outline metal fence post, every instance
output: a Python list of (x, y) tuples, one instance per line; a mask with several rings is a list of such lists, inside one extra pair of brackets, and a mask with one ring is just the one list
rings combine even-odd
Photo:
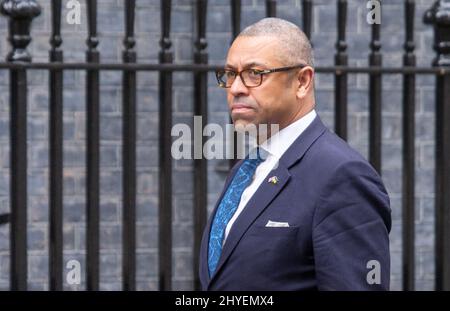
[[(64, 79), (63, 70), (49, 70), (49, 104), (50, 108), (49, 123), (49, 164), (50, 168), (49, 175), (49, 193), (50, 191), (49, 203), (49, 290), (63, 290), (63, 182), (63, 143), (64, 139), (63, 134), (63, 90), (64, 86), (63, 77)], [(49, 52), (49, 62), (63, 62), (63, 56), (61, 30), (61, 17), (62, 5), (61, 0), (53, 0), (51, 9), (52, 21), (52, 33), (50, 41), (51, 48)]]
[[(159, 290), (172, 290), (172, 221), (173, 197), (171, 144), (172, 140), (171, 134), (173, 113), (172, 112), (172, 88), (173, 76), (172, 72), (168, 72), (160, 71), (159, 80), (159, 114), (160, 118), (159, 135), (159, 181), (160, 179), (159, 188)], [(170, 36), (172, 1), (161, 0), (161, 34), (159, 60), (159, 64), (171, 64), (173, 61), (173, 53), (171, 49), (172, 43)]]
[[(336, 72), (335, 77), (335, 131), (342, 139), (347, 140), (347, 120), (348, 100), (347, 102), (348, 90), (348, 74), (341, 72)], [(338, 14), (337, 23), (337, 40), (335, 46), (336, 47), (335, 62), (337, 66), (348, 66), (348, 58), (346, 37), (347, 15), (347, 10), (348, 4), (346, 0), (341, 0), (337, 2), (337, 16)]]
[[(435, 253), (436, 275), (435, 280), (436, 290), (450, 290), (450, 183), (450, 75), (443, 70), (437, 77), (436, 84), (436, 167), (435, 214), (436, 232)], [(433, 25), (434, 29), (434, 49), (437, 55), (432, 64), (438, 67), (450, 67), (450, 0), (439, 0), (425, 13), (424, 18), (425, 23)]]
[[(99, 290), (100, 273), (99, 269), (100, 259), (99, 247), (100, 249), (100, 191), (100, 77), (99, 70), (93, 69), (86, 72), (86, 134), (87, 138), (86, 163), (87, 170), (86, 183), (86, 248), (87, 252), (86, 257), (86, 289), (90, 291), (95, 291)], [(100, 53), (97, 47), (99, 43), (97, 28), (97, 15), (98, 9), (97, 0), (88, 0), (86, 4), (88, 32), (86, 58), (87, 63), (100, 63)]]
[[(10, 126), (11, 170), (10, 174), (11, 178), (10, 195), (11, 203), (10, 248), (10, 290), (27, 290), (27, 284), (27, 113), (27, 74), (25, 69), (11, 69), (10, 74)], [(30, 29), (33, 18), (39, 15), (41, 10), (39, 5), (33, 0), (6, 0), (1, 2), (0, 9), (2, 14), (9, 17), (9, 41), (12, 45), (12, 49), (7, 56), (7, 61), (16, 63), (25, 62), (31, 62), (31, 55), (27, 52), (27, 47), (31, 40)]]
[[(403, 163), (402, 204), (402, 251), (403, 257), (402, 261), (403, 271), (403, 290), (413, 291), (415, 287), (415, 186), (415, 120), (416, 90), (416, 79), (415, 74), (404, 74), (403, 79), (403, 146), (402, 157)], [(414, 35), (415, 0), (405, 0), (404, 6), (405, 18), (405, 37), (403, 61), (403, 66), (416, 66)]]
[[(122, 218), (123, 222), (122, 237), (122, 289), (126, 291), (136, 290), (136, 185), (136, 127), (137, 77), (136, 71), (124, 71), (122, 77), (123, 137), (122, 158), (123, 170), (123, 213)], [(136, 42), (135, 37), (135, 22), (136, 0), (127, 0), (124, 13), (125, 21), (125, 37), (123, 41), (124, 47), (122, 55), (123, 63), (136, 63), (137, 57), (135, 46)]]
[[(208, 176), (207, 161), (203, 154), (203, 135), (199, 144), (194, 144), (194, 224), (194, 267), (198, 267), (201, 242), (203, 231), (206, 225), (207, 217), (207, 191), (208, 189), (207, 184)], [(208, 57), (207, 48), (208, 44), (206, 38), (207, 7), (208, 1), (200, 0), (196, 2), (196, 15), (197, 23), (195, 44), (194, 57), (195, 64), (202, 65), (208, 64)], [(196, 72), (194, 75), (194, 117), (201, 117), (201, 124), (208, 124), (207, 96), (208, 88), (208, 72)], [(194, 289), (200, 290), (200, 281), (197, 272), (194, 277)], [(194, 136), (196, 135), (194, 125)]]

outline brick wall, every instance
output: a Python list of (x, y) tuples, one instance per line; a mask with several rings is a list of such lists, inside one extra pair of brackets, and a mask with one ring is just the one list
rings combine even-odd
[[(158, 270), (158, 88), (158, 74), (153, 72), (138, 72), (137, 175), (137, 287), (141, 290), (156, 290)], [(100, 289), (105, 290), (121, 290), (121, 111), (121, 73), (109, 71), (101, 73), (101, 193), (100, 202), (101, 224)], [(48, 75), (47, 71), (29, 71), (28, 135), (29, 143), (28, 217), (29, 227), (29, 289), (48, 290), (48, 136)], [(68, 290), (82, 290), (85, 286), (85, 163), (85, 73), (81, 71), (65, 71), (64, 80), (64, 262), (74, 259), (80, 260), (83, 274), (81, 285), (63, 285)], [(430, 76), (417, 76), (416, 205), (417, 289), (433, 289), (434, 275), (434, 78)], [(402, 121), (401, 110), (402, 84), (400, 75), (384, 75), (383, 80), (383, 178), (390, 194), (393, 212), (393, 226), (391, 234), (392, 267), (391, 282), (393, 290), (401, 290), (401, 163)], [(192, 289), (193, 203), (193, 162), (186, 160), (174, 161), (173, 262), (173, 288), (183, 290)], [(101, 60), (107, 62), (120, 62), (124, 27), (123, 0), (99, 0), (99, 29)], [(349, 76), (349, 143), (367, 157), (368, 141), (368, 79), (366, 74)], [(314, 46), (317, 66), (333, 65), (336, 36), (336, 1), (316, 0), (314, 6), (312, 41)], [(156, 63), (159, 51), (160, 25), (159, 1), (137, 0), (136, 29), (138, 61)], [(401, 66), (404, 37), (403, 0), (384, 0), (381, 27), (383, 62), (385, 66)], [(196, 26), (192, 0), (173, 1), (171, 34), (175, 63), (193, 63), (193, 30)], [(211, 0), (208, 7), (207, 40), (210, 63), (219, 64), (224, 60), (231, 38), (229, 1)], [(368, 63), (370, 27), (366, 22), (366, 0), (350, 0), (348, 15), (348, 51), (351, 65), (364, 66)], [(9, 115), (8, 72), (0, 69), (0, 213), (9, 211)], [(192, 73), (174, 73), (174, 123), (192, 124), (193, 100)], [(81, 25), (62, 24), (64, 57), (67, 62), (85, 61), (86, 17), (84, 0), (82, 4)], [(30, 49), (35, 62), (47, 62), (51, 27), (49, 1), (39, 1), (44, 10), (34, 21)], [(418, 66), (429, 66), (433, 56), (431, 27), (422, 24), (422, 15), (432, 2), (419, 0), (416, 8), (415, 35)], [(334, 97), (334, 79), (332, 75), (318, 73), (316, 81), (316, 97), (318, 113), (329, 127), (333, 129)], [(224, 92), (216, 87), (211, 72), (208, 91), (209, 122), (224, 124), (229, 120)], [(225, 162), (212, 159), (209, 163), (208, 202), (211, 210), (226, 177)], [(8, 226), (1, 226), (0, 231), (0, 290), (9, 287)], [(279, 0), (276, 14), (301, 26), (302, 13), (300, 0)], [(265, 16), (264, 0), (243, 0), (242, 28)], [(0, 16), (0, 58), (4, 60), (8, 51), (6, 18)]]

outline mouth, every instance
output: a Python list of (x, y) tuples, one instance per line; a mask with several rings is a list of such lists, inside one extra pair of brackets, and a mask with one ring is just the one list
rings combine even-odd
[(231, 107), (231, 112), (234, 113), (244, 113), (249, 112), (254, 110), (251, 106), (243, 104), (239, 104), (239, 103), (237, 104), (233, 104)]

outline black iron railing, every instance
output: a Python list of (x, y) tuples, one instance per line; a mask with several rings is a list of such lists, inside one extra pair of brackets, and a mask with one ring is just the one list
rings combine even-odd
[[(161, 1), (161, 32), (159, 64), (137, 63), (134, 32), (135, 16), (135, 0), (125, 0), (125, 35), (123, 43), (122, 64), (101, 63), (97, 33), (97, 0), (86, 1), (88, 28), (86, 63), (65, 63), (61, 46), (61, 0), (53, 0), (51, 5), (52, 31), (48, 63), (32, 63), (26, 48), (30, 41), (31, 20), (40, 13), (40, 7), (35, 0), (6, 0), (1, 2), (1, 12), (9, 18), (9, 40), (12, 47), (6, 62), (0, 63), (0, 68), (10, 72), (11, 154), (11, 214), (0, 216), (0, 224), (10, 223), (11, 290), (27, 290), (27, 134), (26, 130), (27, 102), (27, 71), (39, 69), (49, 70), (50, 131), (49, 282), (51, 290), (61, 290), (63, 282), (63, 219), (62, 215), (63, 199), (63, 71), (68, 70), (86, 70), (87, 136), (87, 189), (86, 196), (87, 232), (86, 236), (87, 290), (99, 289), (99, 127), (100, 71), (108, 70), (121, 71), (123, 78), (123, 243), (123, 290), (135, 290), (136, 284), (136, 71), (159, 71), (160, 124), (159, 155), (159, 288), (163, 290), (171, 289), (172, 267), (172, 180), (171, 140), (173, 72), (183, 71), (192, 72), (194, 79), (194, 115), (202, 117), (204, 123), (207, 116), (207, 73), (219, 67), (208, 65), (206, 33), (207, 1), (195, 0), (196, 26), (193, 64), (173, 64), (170, 34), (172, 1)], [(403, 67), (391, 68), (382, 67), (382, 59), (379, 24), (373, 24), (368, 67), (348, 67), (346, 34), (347, 0), (337, 0), (337, 33), (335, 66), (315, 68), (318, 73), (334, 74), (335, 80), (335, 130), (342, 138), (347, 139), (347, 102), (349, 74), (365, 74), (369, 76), (370, 134), (369, 154), (371, 163), (379, 172), (381, 167), (381, 132), (382, 76), (388, 74), (403, 75), (403, 285), (405, 290), (413, 290), (415, 271), (414, 229), (415, 107), (415, 75), (435, 75), (436, 82), (436, 290), (450, 290), (450, 45), (450, 0), (435, 1), (423, 20), (434, 27), (436, 58), (432, 67), (417, 68), (414, 50), (414, 22), (415, 0), (405, 0), (405, 37)], [(200, 150), (200, 158), (194, 160), (194, 279), (195, 287), (198, 288), (197, 268), (201, 234), (207, 218), (207, 163)], [(240, 32), (241, 0), (230, 1), (232, 38)], [(303, 0), (302, 28), (310, 39), (311, 35), (313, 0)], [(266, 16), (276, 16), (276, 1), (266, 0)]]

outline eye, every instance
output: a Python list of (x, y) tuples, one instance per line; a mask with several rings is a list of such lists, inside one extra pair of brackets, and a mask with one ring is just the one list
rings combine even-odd
[(235, 78), (236, 76), (236, 72), (232, 71), (225, 71), (225, 74), (226, 78)]
[(250, 76), (257, 77), (260, 75), (261, 75), (262, 71), (257, 69), (249, 69), (248, 71)]

